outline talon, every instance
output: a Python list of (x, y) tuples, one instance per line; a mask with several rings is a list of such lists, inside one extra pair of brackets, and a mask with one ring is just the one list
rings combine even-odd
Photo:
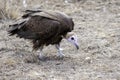
[(63, 59), (65, 57), (63, 56), (58, 56), (58, 58)]
[(62, 53), (58, 53), (58, 57), (60, 58), (64, 58), (62, 57), (66, 56)]

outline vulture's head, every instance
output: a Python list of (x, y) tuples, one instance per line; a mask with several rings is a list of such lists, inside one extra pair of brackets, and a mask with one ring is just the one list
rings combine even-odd
[(75, 33), (71, 32), (70, 32), (65, 35), (65, 39), (66, 39), (71, 43), (74, 45), (75, 45), (76, 48), (79, 49), (77, 38), (77, 35)]

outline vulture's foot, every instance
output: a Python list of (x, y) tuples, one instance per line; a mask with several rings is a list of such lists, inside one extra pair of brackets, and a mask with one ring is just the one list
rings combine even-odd
[(63, 50), (64, 49), (60, 48), (60, 44), (57, 44), (55, 45), (58, 51), (58, 56), (59, 58), (63, 58), (65, 56), (62, 52)]
[(39, 60), (45, 60), (45, 57), (42, 51), (43, 49), (43, 45), (42, 47), (41, 45), (40, 50), (36, 51), (40, 54), (38, 56)]
[(43, 61), (47, 59), (46, 58), (45, 56), (38, 55), (39, 60)]
[(45, 57), (41, 51), (38, 56), (39, 60), (43, 60), (41, 61), (45, 60)]
[(61, 52), (63, 51), (58, 51), (58, 55), (56, 55), (60, 58), (64, 58), (65, 55)]

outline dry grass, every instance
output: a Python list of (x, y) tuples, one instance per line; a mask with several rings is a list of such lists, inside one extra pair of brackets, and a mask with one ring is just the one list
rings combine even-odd
[(5, 19), (3, 20), (12, 19), (16, 19), (21, 16), (21, 11), (20, 11), (22, 7), (23, 6), (17, 6), (21, 4), (18, 3), (20, 3), (18, 0), (18, 2), (14, 0), (1, 0), (0, 3), (0, 18)]
[[(77, 5), (75, 6), (72, 4), (66, 3), (69, 5), (66, 5), (65, 0), (58, 0), (60, 1), (54, 0), (48, 0), (50, 1), (46, 0), (27, 0), (26, 3), (27, 6), (25, 7), (23, 3), (23, 0), (16, 0), (18, 1), (14, 0), (1, 0), (0, 3), (1, 7), (0, 5), (1, 9), (0, 7), (0, 18), (7, 19), (16, 19), (20, 17), (22, 13), (21, 11), (24, 11), (26, 9), (31, 9), (32, 7), (32, 9), (36, 8), (34, 9), (39, 8), (45, 9), (58, 10), (62, 11), (64, 10), (60, 7), (65, 7), (69, 9), (65, 9), (64, 12), (68, 14), (70, 14), (72, 11), (72, 13), (78, 10), (76, 7), (77, 6), (79, 6), (79, 4), (75, 3)], [(71, 1), (69, 2), (73, 1), (71, 2), (77, 2), (77, 0), (68, 0), (68, 2)], [(82, 4), (83, 2), (83, 1), (81, 2)], [(70, 5), (71, 7), (68, 6)], [(85, 2), (86, 0), (84, 1)], [(55, 5), (52, 5), (53, 4)]]

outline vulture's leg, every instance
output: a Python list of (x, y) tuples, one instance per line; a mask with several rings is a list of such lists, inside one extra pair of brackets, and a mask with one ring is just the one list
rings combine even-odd
[(39, 55), (38, 56), (40, 60), (43, 60), (44, 58), (43, 51), (42, 53), (43, 47), (42, 45), (40, 48)]
[(62, 52), (63, 49), (60, 48), (60, 44), (57, 44), (55, 45), (58, 51), (58, 55), (61, 59), (62, 57), (63, 59), (64, 55)]

